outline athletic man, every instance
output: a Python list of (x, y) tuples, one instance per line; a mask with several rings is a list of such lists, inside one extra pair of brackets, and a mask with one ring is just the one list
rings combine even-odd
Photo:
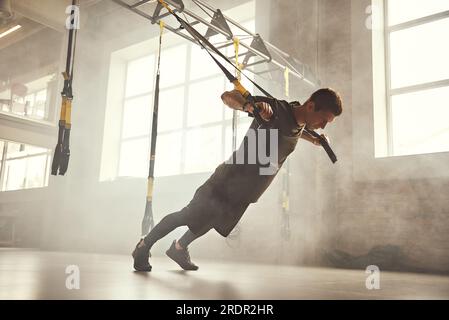
[[(323, 129), (338, 116), (342, 113), (342, 102), (338, 93), (331, 89), (325, 88), (317, 91), (303, 104), (263, 97), (254, 97), (256, 104), (259, 108), (263, 123), (258, 123), (255, 119), (239, 149), (235, 151), (230, 159), (219, 166), (208, 180), (196, 190), (194, 197), (186, 207), (179, 211), (165, 216), (149, 233), (145, 238), (140, 240), (132, 254), (134, 261), (134, 268), (138, 271), (151, 271), (151, 266), (149, 262), (150, 250), (154, 243), (178, 227), (183, 226), (188, 226), (188, 230), (179, 240), (175, 240), (165, 253), (185, 270), (197, 270), (198, 266), (191, 262), (188, 247), (191, 242), (213, 229), (226, 238), (238, 222), (249, 205), (256, 202), (270, 184), (289, 154), (294, 151), (299, 137), (320, 146), (319, 140), (307, 134), (302, 130), (306, 127), (312, 130)], [(244, 111), (253, 116), (253, 108), (239, 92), (235, 91), (225, 92), (221, 97), (224, 103), (232, 109)], [(261, 145), (272, 154), (277, 155), (275, 163), (262, 163), (259, 158), (252, 162), (251, 150), (263, 149)], [(274, 129), (277, 135), (271, 135)], [(269, 149), (274, 146), (275, 150)]]

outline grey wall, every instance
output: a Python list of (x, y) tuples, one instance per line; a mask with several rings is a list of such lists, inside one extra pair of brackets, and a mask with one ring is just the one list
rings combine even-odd
[[(436, 272), (449, 270), (447, 195), (448, 178), (417, 178), (406, 173), (391, 179), (379, 170), (366, 170), (362, 178), (357, 174), (363, 167), (364, 158), (358, 156), (362, 152), (375, 163), (384, 162), (373, 158), (371, 39), (365, 25), (367, 0), (323, 0), (279, 1), (257, 0), (257, 30), (274, 44), (313, 67), (324, 85), (340, 91), (345, 104), (344, 115), (326, 130), (331, 137), (339, 161), (333, 166), (322, 149), (302, 142), (290, 159), (291, 175), (290, 223), (292, 232), (290, 240), (281, 238), (280, 176), (256, 204), (251, 206), (242, 221), (239, 240), (226, 241), (212, 231), (191, 247), (193, 257), (244, 260), (275, 263), (327, 265), (339, 265), (336, 261), (329, 261), (329, 255), (342, 252), (355, 256), (366, 255), (373, 247), (387, 245), (397, 246), (401, 254), (393, 265), (403, 270), (418, 270)], [(79, 34), (73, 117), (72, 154), (69, 171), (66, 177), (51, 177), (49, 189), (4, 193), (0, 195), (1, 210), (13, 210), (36, 220), (21, 219), (23, 246), (37, 246), (47, 249), (129, 253), (139, 236), (140, 220), (144, 210), (146, 179), (122, 179), (111, 182), (98, 182), (102, 146), (110, 52), (154, 36), (156, 32), (141, 19), (117, 9), (106, 0), (90, 8), (89, 17)], [(183, 177), (170, 177), (157, 179), (155, 194), (155, 212), (156, 220), (186, 204), (198, 186), (207, 178), (207, 173)], [(424, 158), (394, 158), (384, 170), (405, 165), (418, 168), (424, 164), (433, 170), (449, 172), (431, 153)], [(173, 238), (180, 235), (182, 231), (177, 231), (154, 247), (153, 254), (162, 254)], [(312, 88), (302, 87), (300, 96), (312, 93)], [(355, 260), (351, 260), (349, 267), (360, 267)], [(56, 130), (51, 144), (56, 141)]]
[[(346, 72), (342, 73), (340, 67), (331, 72), (329, 80), (348, 79), (351, 87), (345, 86), (345, 91), (350, 98), (347, 103), (349, 113), (345, 117), (345, 130), (338, 131), (336, 139), (342, 142), (344, 156), (348, 163), (337, 172), (336, 179), (337, 209), (336, 228), (331, 244), (335, 247), (356, 255), (364, 254), (374, 247), (389, 245), (397, 247), (399, 251), (396, 267), (401, 269), (445, 272), (449, 271), (448, 228), (448, 200), (447, 193), (448, 153), (380, 159), (374, 159), (372, 96), (371, 43), (371, 32), (365, 26), (367, 15), (365, 11), (371, 1), (336, 1), (344, 3), (348, 10), (335, 15), (341, 7), (336, 6), (328, 12), (342, 19), (329, 28), (336, 30), (346, 30), (347, 34), (344, 38), (341, 48), (345, 53), (343, 57), (339, 55), (332, 64), (336, 66), (346, 65)], [(351, 26), (340, 27), (342, 21), (351, 21)]]
[[(448, 153), (381, 159), (374, 159), (374, 140), (372, 82), (372, 56), (371, 31), (366, 28), (367, 8), (372, 1), (328, 0), (311, 1), (272, 1), (271, 40), (284, 50), (296, 54), (307, 63), (315, 65), (323, 87), (330, 86), (341, 93), (344, 103), (344, 114), (333, 124), (326, 129), (332, 140), (339, 159), (336, 165), (330, 165), (328, 159), (317, 152), (308, 154), (293, 165), (295, 173), (292, 184), (298, 186), (307, 181), (311, 181), (309, 192), (314, 199), (309, 208), (308, 199), (300, 195), (292, 209), (292, 216), (301, 216), (296, 225), (302, 237), (291, 244), (296, 254), (304, 262), (313, 264), (360, 268), (372, 263), (378, 263), (390, 269), (416, 271), (445, 272), (449, 271), (448, 228), (448, 198), (446, 193), (449, 168)], [(308, 168), (308, 163), (313, 161), (317, 164)]]

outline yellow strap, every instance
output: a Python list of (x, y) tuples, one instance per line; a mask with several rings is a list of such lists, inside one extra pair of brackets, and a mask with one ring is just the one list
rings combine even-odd
[(282, 192), (282, 208), (286, 210), (287, 212), (289, 209), (289, 198), (286, 191), (284, 189)]
[(285, 88), (285, 96), (288, 97), (289, 97), (289, 68), (287, 67), (286, 66), (284, 72)]
[(61, 121), (65, 121), (66, 115), (66, 107), (67, 97), (62, 97), (61, 109), (60, 114), (60, 119)]
[(170, 8), (169, 7), (165, 1), (163, 0), (158, 0), (160, 4), (166, 8), (170, 13), (174, 13), (172, 9)]
[(66, 108), (65, 120), (65, 124), (66, 128), (70, 128), (71, 124), (71, 118), (72, 104), (72, 100), (68, 99), (67, 99), (65, 104)]
[(287, 211), (289, 211), (289, 200), (286, 196), (286, 198), (284, 198), (282, 204), (282, 208), (286, 210)]
[(238, 56), (239, 48), (239, 38), (234, 36), (233, 41), (235, 53), (235, 61), (236, 65), (239, 70), (236, 70), (236, 76), (237, 78), (234, 82), (233, 80), (234, 88), (237, 90), (245, 97), (247, 97), (249, 93), (240, 83), (241, 75), (240, 69), (241, 65), (238, 61), (239, 54)]
[(241, 68), (242, 64), (240, 64), (238, 60), (239, 60), (239, 38), (234, 36), (233, 41), (235, 53), (235, 58), (236, 68), (237, 66), (238, 70), (236, 70), (236, 77), (239, 79), (237, 80), (241, 80)]
[[(61, 107), (60, 116), (60, 121), (65, 121), (66, 119), (66, 109), (67, 101), (68, 101), (67, 97), (63, 96), (62, 97)], [(63, 75), (64, 80), (68, 80), (69, 78), (67, 72), (62, 72), (62, 77)]]
[(150, 201), (152, 200), (153, 194), (153, 189), (154, 179), (152, 178), (148, 178), (147, 183), (147, 200)]
[(165, 23), (163, 21), (159, 21), (160, 31), (161, 34), (163, 34), (163, 30), (165, 26)]
[(249, 92), (243, 87), (239, 81), (240, 80), (235, 80), (234, 82), (233, 80), (234, 88), (234, 89), (238, 91), (246, 98), (249, 96)]

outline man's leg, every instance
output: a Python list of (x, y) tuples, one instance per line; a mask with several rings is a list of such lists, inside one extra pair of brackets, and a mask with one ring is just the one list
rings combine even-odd
[[(209, 227), (207, 228), (206, 228), (200, 232), (196, 234), (195, 234), (188, 229), (184, 234), (177, 242), (177, 248), (182, 249), (187, 249), (187, 248), (190, 244), (192, 242), (198, 238), (202, 236), (212, 229)], [(179, 244), (179, 248), (178, 246)]]
[(164, 217), (149, 233), (144, 239), (140, 240), (132, 254), (134, 259), (134, 268), (138, 271), (151, 271), (151, 266), (148, 261), (149, 257), (149, 252), (153, 245), (159, 240), (178, 227), (185, 225), (187, 225), (187, 219), (186, 214), (183, 210), (170, 214)]
[(190, 229), (186, 231), (186, 233), (177, 241), (173, 241), (172, 245), (166, 252), (166, 254), (185, 270), (198, 270), (198, 266), (197, 266), (191, 261), (189, 252), (188, 247), (191, 242), (207, 233), (212, 227), (207, 227), (202, 230), (196, 234), (190, 231)]

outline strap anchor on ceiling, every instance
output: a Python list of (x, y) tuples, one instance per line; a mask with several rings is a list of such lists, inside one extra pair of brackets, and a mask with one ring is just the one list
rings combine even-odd
[[(229, 40), (233, 39), (233, 34), (220, 9), (217, 9), (217, 10), (214, 14), (210, 23), (218, 28), (227, 32), (229, 36), (226, 36), (227, 40)], [(209, 38), (215, 35), (219, 34), (216, 30), (209, 27), (206, 33), (205, 38)]]

